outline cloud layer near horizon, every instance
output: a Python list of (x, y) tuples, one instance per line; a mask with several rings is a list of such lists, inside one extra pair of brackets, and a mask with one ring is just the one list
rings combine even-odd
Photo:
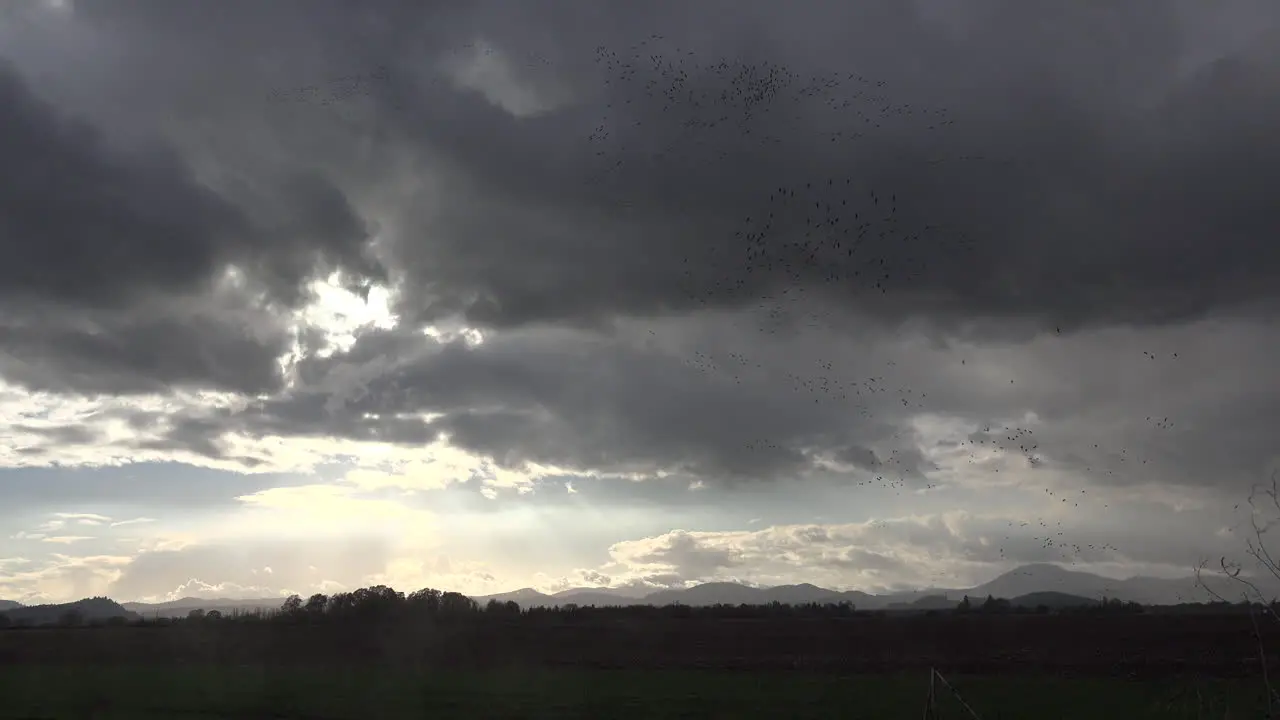
[(982, 580), (1018, 562), (1057, 560), (1114, 574), (1187, 572), (1200, 558), (1241, 551), (1236, 505), (1279, 467), (1280, 391), (1273, 369), (1280, 350), (1280, 213), (1269, 191), (1280, 183), (1280, 10), (1249, 0), (1214, 7), (1174, 1), (1139, 13), (1112, 4), (925, 0), (852, 6), (694, 3), (544, 3), (536, 13), (516, 3), (314, 2), (216, 8), (197, 2), (133, 0), (110, 5), (37, 4), (0, 11), (0, 249), (0, 502), (0, 597), (59, 599), (101, 591), (132, 600), (191, 592), (267, 594), (383, 582), (485, 591), (569, 583), (735, 579), (869, 588)]

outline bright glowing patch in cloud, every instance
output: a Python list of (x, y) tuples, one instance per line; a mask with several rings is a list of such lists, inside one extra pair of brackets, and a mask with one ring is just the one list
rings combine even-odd
[(338, 485), (305, 485), (274, 488), (236, 498), (245, 505), (245, 510), (229, 518), (223, 531), (224, 536), (315, 538), (356, 535), (383, 537), (401, 543), (425, 543), (435, 539), (435, 518), (431, 512), (414, 508), (396, 500), (373, 497), (352, 486)]
[(478, 92), (494, 105), (517, 117), (529, 117), (553, 111), (568, 101), (571, 96), (564, 86), (545, 77), (534, 77), (505, 52), (484, 39), (479, 39), (457, 52), (448, 54), (440, 64), (445, 75), (459, 87)]
[(348, 350), (355, 341), (355, 336), (358, 331), (369, 328), (391, 329), (396, 326), (398, 319), (390, 310), (390, 294), (386, 288), (376, 285), (370, 288), (367, 299), (361, 297), (355, 293), (342, 287), (338, 275), (334, 274), (325, 280), (312, 282), (311, 289), (317, 298), (297, 315), (301, 323), (322, 330), (328, 347), (316, 354), (321, 357), (327, 357), (333, 353)]

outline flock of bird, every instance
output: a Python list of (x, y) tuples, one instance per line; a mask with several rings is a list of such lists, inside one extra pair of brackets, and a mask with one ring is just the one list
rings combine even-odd
[[(817, 138), (830, 146), (829, 152), (856, 156), (848, 147), (887, 125), (915, 118), (925, 121), (921, 129), (938, 130), (958, 122), (947, 110), (891, 101), (887, 84), (851, 72), (803, 76), (784, 65), (701, 58), (693, 51), (659, 52), (663, 37), (655, 35), (623, 52), (600, 46), (595, 58), (608, 74), (605, 113), (588, 137), (603, 165), (589, 180), (596, 185), (631, 172), (648, 172), (660, 166), (670, 174), (686, 165), (733, 160), (726, 167), (741, 170), (754, 156), (767, 169), (775, 150), (794, 143), (811, 147)], [(829, 173), (812, 178), (783, 178), (764, 189), (724, 245), (729, 252), (690, 252), (684, 259), (683, 279), (688, 298), (708, 307), (721, 299), (739, 300), (752, 291), (763, 308), (760, 331), (776, 335), (791, 317), (791, 306), (801, 308), (810, 327), (824, 323), (822, 304), (803, 301), (823, 294), (823, 286), (844, 290), (846, 299), (864, 293), (887, 294), (925, 272), (930, 263), (948, 263), (975, 245), (971, 237), (938, 225), (913, 223), (902, 213), (904, 202), (895, 191), (880, 191), (853, 175)], [(905, 409), (927, 410), (926, 395), (904, 387), (890, 387), (880, 375), (858, 380), (840, 376), (830, 361), (819, 361), (821, 372), (773, 371), (764, 364), (737, 351), (697, 352), (685, 361), (689, 367), (740, 385), (753, 379), (788, 388), (816, 403), (842, 403), (865, 418), (875, 413), (870, 397), (894, 393)], [(988, 427), (958, 444), (969, 449), (969, 463), (1017, 453), (1032, 471), (1050, 462), (1031, 428), (1007, 427), (994, 432)], [(935, 490), (938, 485), (903, 465), (899, 449), (888, 449), (860, 485), (875, 482), (898, 492)], [(1064, 551), (1063, 559), (1119, 551), (1109, 543), (1070, 543), (1057, 528), (1037, 538), (1045, 548)], [(776, 453), (796, 449), (785, 443), (758, 439), (744, 443), (744, 450)], [(1065, 506), (1079, 508), (1087, 491), (1069, 496), (1047, 486), (1044, 494)], [(1138, 461), (1127, 449), (1110, 452), (1093, 447), (1117, 466)], [(804, 138), (784, 133), (789, 119), (804, 127)], [(1160, 430), (1173, 427), (1168, 417), (1147, 417)], [(1088, 467), (1085, 472), (1115, 475), (1116, 467)], [(960, 156), (959, 161), (987, 160), (986, 156)]]
[[(758, 302), (758, 331), (777, 336), (791, 327), (821, 328), (838, 315), (824, 299), (874, 294), (885, 295), (924, 274), (930, 266), (948, 266), (975, 244), (965, 233), (940, 225), (904, 219), (898, 193), (869, 186), (861, 176), (830, 172), (807, 178), (766, 171), (786, 165), (777, 160), (793, 143), (814, 154), (814, 138), (824, 139), (820, 152), (831, 164), (857, 166), (855, 141), (873, 140), (875, 130), (917, 118), (922, 130), (939, 130), (958, 122), (947, 109), (892, 100), (888, 83), (853, 72), (829, 72), (804, 75), (783, 64), (710, 57), (679, 48), (663, 49), (665, 38), (655, 34), (623, 51), (602, 46), (595, 48), (606, 86), (603, 115), (587, 138), (604, 162), (587, 180), (594, 189), (613, 178), (628, 179), (650, 172), (688, 184), (690, 213), (701, 199), (689, 176), (717, 185), (746, 179), (717, 177), (716, 171), (726, 159), (725, 174), (757, 174), (773, 182), (733, 197), (746, 210), (736, 229), (726, 227), (725, 237), (693, 239), (683, 260), (682, 283), (686, 300), (697, 307)], [(819, 388), (847, 397), (852, 389), (817, 380), (824, 388), (799, 380), (820, 403)], [(959, 161), (986, 160), (981, 156), (960, 156)], [(944, 160), (932, 156), (924, 161), (936, 165)]]
[[(712, 140), (706, 133), (718, 129), (720, 141), (733, 140), (740, 151), (749, 145), (778, 146), (797, 141), (785, 121), (804, 121), (807, 142), (819, 137), (829, 144), (860, 140), (886, 123), (919, 117), (927, 128), (934, 129), (955, 123), (947, 110), (894, 102), (887, 93), (886, 81), (867, 78), (853, 71), (803, 75), (782, 63), (755, 63), (720, 57), (704, 57), (692, 50), (665, 46), (663, 35), (653, 35), (620, 52), (602, 45), (596, 48), (596, 60), (605, 75), (606, 94), (605, 115), (588, 139), (603, 143), (628, 129), (654, 123), (671, 135), (665, 145), (644, 148), (643, 159), (679, 161), (676, 150)], [(625, 165), (625, 158), (617, 158), (605, 168), (611, 172)], [(730, 150), (721, 148), (719, 158), (725, 158)]]

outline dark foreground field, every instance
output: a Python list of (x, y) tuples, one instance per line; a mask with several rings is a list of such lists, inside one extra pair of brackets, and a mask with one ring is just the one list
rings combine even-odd
[[(114, 666), (11, 666), (0, 673), (0, 718), (342, 718), (351, 720), (417, 718), (859, 718), (891, 720), (922, 717), (927, 689), (927, 674), (840, 676), (820, 673), (624, 670), (587, 670), (395, 671), (352, 667)], [(950, 679), (982, 718), (1165, 720), (1227, 718), (1260, 718), (1263, 707), (1259, 683), (1240, 680), (1191, 680), (1139, 681), (1037, 677), (956, 676)], [(944, 694), (937, 702), (942, 718), (969, 717), (957, 702)]]
[(471, 617), (438, 622), (418, 620), (362, 624), (323, 624), (268, 622), (179, 623), (167, 626), (7, 630), (0, 633), (0, 664), (49, 664), (108, 665), (137, 663), (269, 664), (326, 663), (332, 661), (426, 665), (430, 667), (484, 669), (506, 666), (609, 669), (685, 669), (790, 670), (877, 674), (936, 669), (957, 674), (1028, 673), (1104, 677), (1164, 677), (1183, 674), (1222, 677), (1258, 675), (1260, 646), (1268, 649), (1271, 664), (1280, 669), (1280, 624), (1260, 623), (1261, 640), (1249, 615), (1168, 616), (1164, 615), (1102, 616), (1013, 615), (864, 618), (777, 618), (763, 619), (616, 617), (602, 614), (578, 618), (559, 616)]
[[(265, 622), (180, 623), (168, 626), (13, 630), (0, 632), (0, 718), (423, 718), (921, 718), (932, 666), (941, 671), (983, 718), (1178, 719), (1262, 718), (1265, 697), (1256, 636), (1249, 616), (1167, 617), (1163, 616), (1093, 617), (1029, 616), (731, 620), (727, 619), (525, 617), (345, 626)], [(940, 689), (941, 718), (970, 717), (945, 689)], [(1280, 648), (1280, 636), (1264, 625), (1263, 647)]]

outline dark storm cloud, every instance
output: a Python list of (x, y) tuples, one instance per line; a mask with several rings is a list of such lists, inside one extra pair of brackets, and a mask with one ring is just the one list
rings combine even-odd
[[(536, 12), (515, 3), (487, 2), (456, 9), (410, 3), (274, 4), (269, 8), (206, 8), (197, 3), (140, 2), (81, 11), (76, 20), (117, 50), (113, 87), (148, 109), (168, 109), (181, 120), (212, 111), (229, 125), (205, 129), (230, 147), (226, 162), (261, 176), (265, 163), (233, 148), (268, 147), (289, 167), (321, 166), (375, 184), (377, 172), (355, 161), (356, 148), (376, 137), (374, 155), (418, 165), (422, 176), (440, 179), (388, 210), (384, 252), (395, 268), (399, 307), (410, 318), (426, 320), (461, 312), (476, 322), (507, 326), (543, 321), (599, 322), (613, 315), (684, 311), (808, 293), (849, 311), (895, 320), (918, 315), (941, 321), (1020, 318), (1041, 327), (1174, 321), (1273, 296), (1280, 250), (1259, 242), (1280, 227), (1264, 189), (1277, 182), (1274, 141), (1262, 130), (1277, 121), (1276, 72), (1259, 39), (1245, 58), (1184, 73), (1187, 58), (1202, 58), (1210, 40), (1200, 10), (1170, 3), (1140, 13), (1112, 5), (976, 1), (960, 4), (877, 2), (843, 8), (805, 3), (782, 12), (772, 3), (653, 5), (549, 3)], [(481, 92), (445, 82), (436, 70), (443, 55), (461, 56), (480, 38), (507, 60), (516, 84), (551, 97), (555, 82), (567, 87), (567, 102), (542, 115), (515, 117)], [(268, 86), (325, 85), (334, 73), (359, 73), (385, 65), (396, 92), (370, 91), (370, 121), (337, 142), (342, 109), (314, 104), (279, 119), (267, 106)], [(313, 268), (301, 246), (286, 242), (287, 255), (262, 265), (262, 275), (286, 285)], [(327, 247), (332, 262), (372, 272), (356, 241)], [(1261, 29), (1276, 21), (1275, 11), (1244, 4), (1225, 9)], [(243, 136), (231, 117), (257, 116)]]
[(214, 387), (252, 393), (268, 392), (278, 387), (283, 378), (275, 359), (287, 348), (289, 339), (278, 319), (260, 309), (216, 302), (215, 298), (164, 302), (156, 294), (141, 307), (108, 311), (54, 306), (38, 309), (26, 303), (17, 307), (32, 309), (0, 317), (0, 376), (33, 390), (97, 394), (164, 392), (177, 385)]
[(323, 178), (299, 172), (281, 182), (276, 198), (291, 224), (280, 228), (255, 228), (240, 210), (196, 181), (177, 156), (164, 149), (129, 153), (111, 148), (90, 124), (63, 115), (37, 97), (9, 64), (0, 66), (0, 126), (7, 166), (0, 192), (5, 217), (4, 262), (0, 267), (0, 286), (4, 299), (50, 301), (79, 306), (114, 307), (155, 299), (152, 294), (188, 294), (205, 289), (229, 263), (241, 267), (254, 279), (265, 280), (275, 296), (295, 301), (299, 285), (316, 271), (321, 261), (371, 272), (375, 269), (360, 266), (361, 248), (367, 234), (345, 198)]
[(219, 245), (248, 229), (234, 209), (189, 180), (173, 156), (112, 157), (90, 125), (59, 116), (56, 110), (38, 99), (10, 64), (0, 64), (0, 152), (7, 158), (0, 193), (4, 220), (4, 263), (0, 265), (0, 291), (6, 299), (51, 299), (68, 303), (100, 305), (126, 303), (149, 291), (179, 290), (208, 280), (216, 264)]
[[(1265, 189), (1276, 183), (1276, 146), (1260, 129), (1280, 118), (1275, 97), (1276, 74), (1267, 57), (1257, 56), (1179, 76), (1179, 63), (1196, 43), (1195, 31), (1158, 10), (1135, 15), (1090, 4), (1086, 12), (1037, 3), (1033, 11), (995, 3), (967, 41), (900, 10), (834, 18), (803, 10), (776, 18), (748, 5), (733, 26), (738, 35), (683, 39), (676, 28), (636, 49), (642, 34), (581, 31), (566, 46), (598, 42), (605, 57), (572, 106), (536, 117), (515, 118), (480, 95), (440, 90), (411, 97), (401, 117), (457, 178), (435, 205), (408, 216), (394, 254), (403, 270), (401, 308), (429, 318), (463, 310), (475, 321), (505, 326), (548, 320), (598, 321), (602, 316), (746, 304), (790, 290), (825, 296), (847, 310), (893, 319), (919, 315), (941, 320), (1028, 319), (1041, 328), (1176, 321), (1273, 296), (1280, 254), (1263, 240), (1280, 228)], [(533, 48), (494, 17), (493, 43), (516, 59)], [(893, 38), (893, 56), (862, 43), (871, 37)], [(587, 17), (576, 15), (560, 26), (592, 27)], [(734, 47), (746, 36), (755, 51)]]
[[(244, 268), (254, 289), (291, 306), (308, 277), (343, 268), (355, 288), (382, 275), (366, 244), (370, 232), (346, 195), (352, 181), (375, 182), (377, 171), (354, 157), (376, 135), (374, 158), (403, 157), (443, 183), (390, 209), (385, 256), (394, 262), (400, 308), (420, 320), (462, 311), (476, 321), (508, 326), (541, 320), (599, 322), (615, 314), (648, 314), (747, 303), (803, 291), (879, 317), (1028, 317), (1045, 326), (1176, 319), (1271, 295), (1278, 255), (1256, 241), (1278, 228), (1264, 189), (1276, 182), (1270, 137), (1258, 131), (1277, 119), (1273, 71), (1263, 56), (1177, 80), (1178, 64), (1199, 42), (1189, 15), (1180, 26), (1171, 9), (1136, 14), (1114, 9), (977, 2), (921, 16), (903, 2), (836, 10), (802, 6), (780, 15), (771, 3), (736, 5), (729, 23), (718, 6), (660, 4), (641, 14), (627, 5), (550, 4), (534, 13), (510, 3), (480, 3), (461, 11), (404, 2), (351, 5), (281, 3), (247, 12), (192, 3), (137, 2), (78, 8), (66, 22), (41, 21), (17, 34), (0, 84), (6, 145), (4, 295), (12, 302), (117, 311), (205, 292), (229, 263)], [(153, 344), (166, 323), (138, 327), (123, 317), (101, 322), (115, 335), (133, 334), (128, 352), (114, 351), (67, 319), (51, 338), (8, 327), (7, 351), (29, 366), (67, 364), (56, 356), (103, 357), (105, 367), (58, 370), (84, 389), (137, 388), (142, 378), (261, 391), (277, 382), (268, 358), (282, 350), (216, 318), (186, 358)], [(435, 60), (484, 37), (535, 92), (554, 79), (569, 87), (569, 104), (540, 116), (515, 118), (482, 95), (431, 76)], [(270, 114), (267, 91), (367, 71), (385, 66), (397, 92), (370, 95), (374, 123), (341, 130), (335, 108), (294, 109), (286, 120)], [(196, 178), (182, 154), (200, 150), (223, 170), (215, 189)], [(59, 36), (87, 72), (72, 76), (50, 51)], [(175, 147), (140, 139), (145, 129), (161, 130), (167, 117)], [(22, 67), (42, 77), (40, 93), (67, 105), (64, 111), (37, 97)], [(453, 431), (467, 438), (475, 420), (458, 419)]]
[[(256, 393), (277, 387), (281, 379), (274, 363), (285, 347), (278, 312), (305, 300), (304, 284), (316, 276), (343, 269), (353, 287), (382, 273), (367, 251), (368, 230), (343, 195), (329, 180), (300, 166), (283, 174), (269, 193), (275, 216), (265, 218), (219, 194), (197, 180), (182, 158), (159, 141), (140, 147), (114, 142), (88, 119), (74, 116), (42, 99), (14, 64), (0, 61), (0, 152), (7, 162), (0, 187), (0, 308), (0, 368), (8, 379), (40, 389), (98, 392), (134, 392), (174, 384), (218, 387)], [(232, 266), (241, 272), (242, 297), (227, 297), (225, 272)]]

